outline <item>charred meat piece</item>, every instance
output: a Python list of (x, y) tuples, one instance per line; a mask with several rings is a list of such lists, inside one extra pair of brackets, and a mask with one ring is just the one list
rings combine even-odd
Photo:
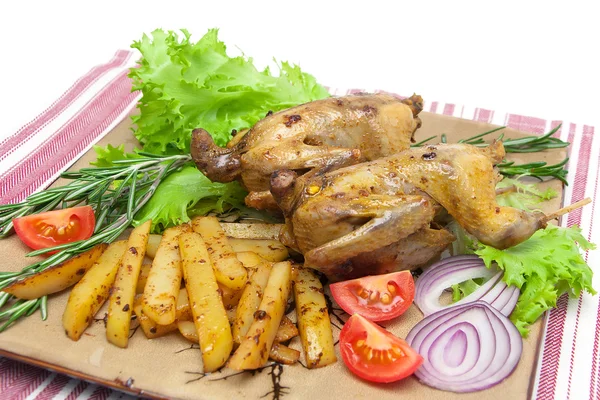
[(198, 128), (192, 134), (191, 153), (198, 168), (212, 181), (225, 182), (240, 180), (250, 193), (246, 204), (261, 209), (277, 207), (269, 194), (269, 178), (274, 171), (285, 169), (295, 171), (300, 175), (314, 168), (324, 168), (331, 170), (365, 161), (373, 160), (396, 153), (409, 148), (414, 133), (421, 123), (418, 115), (422, 109), (422, 98), (415, 95), (408, 99), (401, 100), (389, 94), (364, 94), (319, 100), (269, 115), (245, 133), (238, 133), (228, 148), (221, 148), (215, 145), (209, 133)]
[[(287, 218), (282, 240), (303, 253), (307, 264), (336, 279), (353, 277), (362, 274), (380, 273), (419, 265), (439, 255), (452, 240), (452, 235), (445, 231), (432, 229), (434, 218), (446, 212), (456, 219), (459, 224), (483, 243), (502, 249), (522, 242), (545, 225), (545, 214), (524, 211), (508, 207), (500, 207), (495, 201), (495, 187), (497, 175), (493, 165), (502, 160), (505, 155), (503, 145), (499, 142), (483, 150), (466, 144), (445, 144), (409, 149), (395, 155), (329, 172), (313, 171), (297, 179), (295, 171), (279, 171), (271, 177), (271, 192)], [(427, 239), (436, 236), (436, 240)]]

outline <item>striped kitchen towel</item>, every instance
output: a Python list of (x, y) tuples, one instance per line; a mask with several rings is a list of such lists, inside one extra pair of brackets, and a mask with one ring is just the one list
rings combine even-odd
[(14, 134), (0, 142), (0, 204), (12, 203), (22, 201), (29, 195), (47, 186), (95, 143), (124, 118), (135, 105), (140, 95), (131, 91), (131, 82), (127, 76), (129, 69), (136, 61), (132, 51), (123, 50), (116, 53), (108, 63), (95, 67), (77, 81), (58, 99), (44, 111)]
[[(134, 54), (129, 51), (118, 51), (108, 63), (96, 67), (78, 80), (53, 104), (13, 135), (0, 142), (0, 204), (22, 201), (29, 195), (46, 187), (93, 145), (128, 115), (140, 97), (138, 93), (132, 92), (127, 70), (135, 64)], [(600, 296), (583, 295), (580, 299), (560, 298), (556, 308), (546, 316), (544, 333), (531, 394), (533, 399), (600, 399), (600, 355), (598, 349), (600, 342)], [(564, 122), (558, 134), (561, 139), (571, 142), (569, 168), (569, 185), (565, 191), (565, 205), (590, 196), (593, 200), (593, 204), (571, 213), (562, 223), (566, 226), (578, 224), (590, 241), (600, 243), (599, 231), (593, 224), (596, 207), (600, 160), (600, 136), (594, 134), (594, 127)], [(113, 399), (130, 397), (116, 391), (4, 358), (0, 358), (0, 399)], [(507, 126), (522, 131), (541, 134), (557, 126), (562, 121), (552, 121), (484, 109), (439, 102), (427, 102), (424, 109), (435, 113)], [(598, 252), (590, 252), (584, 256), (592, 268), (600, 263)], [(332, 94), (341, 95), (362, 91), (375, 92), (379, 90), (352, 90), (330, 89)], [(600, 273), (594, 276), (594, 286), (600, 289)]]

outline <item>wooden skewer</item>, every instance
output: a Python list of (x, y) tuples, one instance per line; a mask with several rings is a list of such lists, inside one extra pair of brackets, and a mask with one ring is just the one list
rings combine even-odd
[(556, 219), (568, 213), (584, 206), (592, 202), (591, 198), (586, 198), (572, 204), (562, 208), (554, 212), (549, 214), (544, 218), (545, 222), (552, 221), (550, 220)]

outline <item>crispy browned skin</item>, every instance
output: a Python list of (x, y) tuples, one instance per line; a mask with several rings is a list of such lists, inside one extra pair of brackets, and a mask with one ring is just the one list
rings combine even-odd
[(422, 108), (422, 98), (415, 95), (408, 99), (402, 100), (387, 94), (365, 94), (326, 99), (308, 103), (267, 116), (246, 133), (238, 133), (234, 139), (234, 144), (225, 149), (215, 145), (209, 133), (198, 128), (192, 134), (191, 153), (199, 169), (210, 179), (217, 182), (228, 182), (239, 179), (250, 192), (246, 202), (249, 206), (257, 208), (272, 208), (276, 206), (269, 192), (269, 178), (274, 171), (285, 169), (294, 170), (300, 175), (310, 169), (326, 167), (331, 170), (365, 161), (374, 160), (409, 148), (413, 134), (421, 123), (418, 115)]
[(445, 144), (410, 149), (389, 157), (324, 173), (315, 171), (297, 179), (293, 171), (280, 171), (272, 175), (271, 192), (286, 216), (286, 228), (281, 239), (304, 254), (307, 264), (324, 272), (330, 276), (346, 278), (367, 273), (380, 273), (419, 265), (440, 254), (453, 238), (447, 231), (430, 229), (434, 216), (445, 210), (464, 228), (483, 243), (502, 249), (520, 243), (546, 224), (543, 213), (531, 213), (508, 207), (500, 207), (495, 200), (496, 173), (492, 165), (502, 160), (505, 153), (501, 143), (497, 143), (484, 150), (466, 144)]

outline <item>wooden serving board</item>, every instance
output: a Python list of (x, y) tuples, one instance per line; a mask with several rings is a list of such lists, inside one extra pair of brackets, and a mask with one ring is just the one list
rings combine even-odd
[[(153, 340), (146, 339), (140, 329), (134, 332), (127, 349), (118, 348), (106, 342), (103, 318), (106, 307), (99, 312), (97, 321), (93, 323), (78, 342), (71, 341), (63, 331), (61, 318), (69, 294), (68, 290), (49, 297), (49, 318), (43, 322), (37, 314), (22, 320), (0, 335), (0, 355), (16, 359), (73, 376), (136, 394), (159, 398), (204, 399), (320, 399), (341, 398), (389, 400), (398, 398), (440, 400), (467, 399), (526, 399), (530, 390), (542, 329), (541, 320), (533, 325), (529, 337), (525, 339), (523, 353), (518, 367), (509, 378), (502, 383), (485, 391), (466, 394), (455, 394), (428, 388), (413, 377), (391, 384), (374, 384), (361, 380), (350, 373), (339, 356), (336, 364), (317, 370), (308, 370), (298, 364), (293, 366), (269, 366), (258, 372), (237, 373), (227, 370), (202, 376), (200, 351), (176, 333)], [(422, 112), (423, 125), (416, 136), (417, 141), (430, 136), (446, 133), (449, 143), (495, 128), (489, 124)], [(15, 236), (0, 241), (0, 271), (17, 271), (36, 260), (23, 257), (28, 251)], [(114, 128), (98, 145), (125, 144), (130, 151), (136, 144), (127, 119)], [(413, 305), (402, 317), (384, 325), (395, 334), (403, 338), (423, 315)], [(567, 150), (561, 149), (543, 153), (523, 154), (510, 158), (520, 162), (539, 160), (555, 163), (564, 159)], [(76, 162), (71, 169), (86, 167), (95, 158), (93, 149)], [(562, 195), (543, 205), (546, 212), (560, 208)], [(348, 316), (337, 310), (331, 321), (339, 328)], [(507, 128), (504, 132), (506, 137), (520, 137), (526, 135)], [(555, 180), (544, 184), (562, 193), (561, 183)], [(300, 344), (296, 337), (290, 346), (300, 349)], [(340, 329), (333, 327), (336, 341)]]

